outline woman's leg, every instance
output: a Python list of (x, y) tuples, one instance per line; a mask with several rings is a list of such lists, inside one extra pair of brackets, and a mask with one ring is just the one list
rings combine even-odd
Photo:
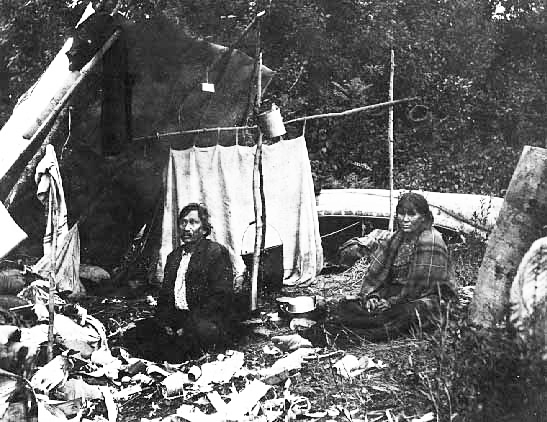
[(379, 341), (394, 338), (409, 333), (412, 328), (421, 324), (423, 328), (427, 328), (430, 324), (432, 313), (431, 304), (425, 302), (420, 300), (393, 305), (388, 310), (380, 312), (368, 312), (356, 301), (347, 301), (341, 302), (334, 316), (334, 321), (345, 326), (366, 339)]

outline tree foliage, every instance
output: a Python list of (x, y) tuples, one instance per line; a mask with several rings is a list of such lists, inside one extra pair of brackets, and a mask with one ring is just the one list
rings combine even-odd
[[(196, 36), (227, 45), (235, 41), (257, 11), (265, 9), (260, 38), (266, 64), (277, 72), (265, 99), (279, 105), (285, 118), (342, 110), (387, 100), (390, 49), (394, 49), (396, 62), (395, 98), (420, 96), (419, 107), (412, 109), (412, 104), (395, 106), (395, 163), (396, 187), (503, 195), (523, 145), (544, 145), (547, 130), (545, 62), (546, 12), (543, 2), (520, 0), (497, 1), (489, 0), (393, 0), (296, 0), (249, 1), (237, 0), (126, 0), (117, 2), (117, 9), (132, 19), (145, 19), (156, 14), (164, 14)], [(73, 10), (59, 0), (33, 0), (26, 2), (13, 1), (0, 3), (0, 89), (3, 102), (0, 106), (0, 118), (4, 120), (18, 95), (30, 86), (57, 50), (85, 4), (76, 1)], [(315, 177), (324, 187), (387, 187), (387, 109), (376, 112), (307, 123), (306, 134)], [(251, 31), (240, 47), (253, 56), (257, 40), (256, 34)], [(300, 132), (302, 127), (290, 127), (291, 135)]]
[(79, 19), (71, 14), (64, 1), (58, 0), (12, 0), (0, 2), (0, 122), (3, 123), (9, 116), (9, 112), (16, 102), (17, 98), (33, 84), (56, 54), (64, 42), (67, 31)]

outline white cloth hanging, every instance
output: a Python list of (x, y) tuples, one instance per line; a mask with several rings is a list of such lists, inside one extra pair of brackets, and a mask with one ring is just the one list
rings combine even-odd
[(76, 224), (69, 232), (67, 221), (67, 210), (59, 167), (53, 145), (47, 145), (45, 155), (36, 168), (35, 180), (38, 186), (37, 191), (38, 199), (47, 207), (48, 215), (43, 243), (44, 249), (44, 255), (32, 268), (33, 272), (46, 279), (51, 268), (51, 250), (53, 246), (53, 234), (56, 234), (55, 271), (56, 288), (60, 292), (70, 292), (74, 295), (80, 295), (85, 293), (85, 289), (79, 280), (80, 248), (78, 228)]
[(56, 228), (57, 244), (61, 245), (68, 232), (67, 217), (67, 210), (59, 167), (53, 145), (47, 145), (44, 156), (38, 164), (36, 168), (35, 179), (37, 186), (37, 196), (41, 203), (47, 207), (48, 215), (43, 243), (44, 249), (44, 256), (49, 257), (51, 253), (53, 231), (55, 222)]
[[(202, 202), (208, 207), (213, 228), (211, 238), (229, 249), (237, 274), (242, 274), (245, 268), (241, 255), (243, 234), (254, 218), (252, 180), (255, 148), (236, 145), (226, 147), (218, 146), (204, 148), (196, 147), (184, 150), (172, 150), (166, 171), (162, 241), (157, 276), (161, 281), (166, 257), (178, 244), (179, 240), (177, 223), (178, 211), (189, 202)], [(267, 224), (275, 228), (283, 243), (283, 261), (285, 284), (296, 284), (312, 280), (322, 268), (323, 258), (310, 163), (304, 137), (263, 146), (263, 173)]]

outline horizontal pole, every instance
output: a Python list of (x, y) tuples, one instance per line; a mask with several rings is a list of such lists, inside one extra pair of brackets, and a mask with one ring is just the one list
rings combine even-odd
[(305, 121), (319, 119), (323, 118), (342, 117), (350, 115), (355, 113), (360, 112), (368, 111), (380, 108), (392, 106), (398, 104), (414, 101), (419, 99), (419, 97), (411, 97), (402, 99), (384, 102), (352, 109), (347, 110), (342, 112), (338, 112), (328, 113), (297, 118), (283, 122), (286, 124)]
[[(289, 124), (299, 122), (324, 118), (344, 117), (355, 113), (368, 111), (391, 106), (398, 104), (415, 101), (421, 98), (419, 97), (411, 97), (379, 103), (347, 110), (342, 112), (337, 112), (314, 115), (292, 119), (284, 122), (284, 124)], [(173, 136), (195, 134), (214, 132), (246, 130), (257, 129), (256, 125), (252, 126), (240, 126), (224, 127), (206, 128), (169, 132), (134, 138), (133, 141), (160, 140), (161, 138)]]
[(133, 141), (140, 141), (153, 140), (155, 139), (160, 140), (161, 138), (180, 135), (196, 134), (210, 132), (214, 132), (231, 131), (256, 129), (258, 127), (256, 126), (241, 126), (225, 127), (207, 128), (187, 130), (183, 131), (179, 131), (160, 133), (159, 132), (154, 135), (145, 136), (136, 138), (133, 138)]

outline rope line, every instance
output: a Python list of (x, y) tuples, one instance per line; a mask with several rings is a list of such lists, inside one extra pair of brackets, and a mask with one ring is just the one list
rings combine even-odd
[(361, 222), (359, 221), (336, 231), (326, 234), (321, 236), (321, 238), (325, 238), (341, 232), (353, 227), (361, 224)]

